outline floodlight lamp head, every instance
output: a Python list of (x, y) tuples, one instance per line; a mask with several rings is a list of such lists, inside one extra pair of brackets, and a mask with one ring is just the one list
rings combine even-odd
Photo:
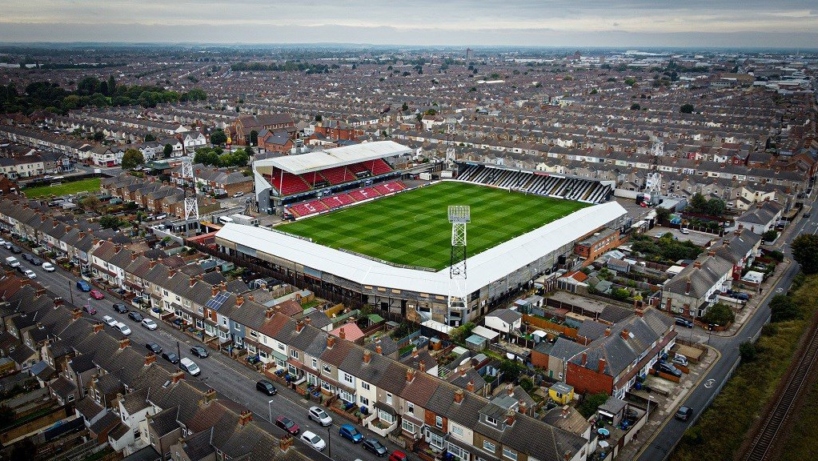
[(470, 223), (470, 206), (460, 206), (452, 205), (448, 207), (449, 223)]

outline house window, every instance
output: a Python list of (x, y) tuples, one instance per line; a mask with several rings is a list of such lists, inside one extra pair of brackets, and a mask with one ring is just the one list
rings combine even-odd
[(485, 422), (492, 425), (496, 426), (497, 425), (497, 421), (493, 418), (488, 416), (485, 417)]
[(443, 425), (443, 418), (440, 416), (436, 416), (435, 419), (435, 426), (442, 429)]
[(378, 418), (391, 425), (394, 421), (394, 416), (389, 413), (385, 411), (379, 409), (378, 414)]
[(316, 358), (313, 358), (311, 362), (312, 363), (311, 367), (314, 369), (317, 369), (317, 363), (318, 363)]
[(370, 385), (368, 383), (364, 382), (361, 383), (362, 389), (366, 390), (370, 390)]
[(495, 453), (496, 449), (496, 445), (495, 444), (485, 440), (483, 442), (483, 450), (484, 450), (491, 453)]
[(402, 423), (402, 429), (407, 432), (411, 434), (415, 433), (416, 428), (415, 424), (403, 418)]
[(369, 405), (369, 399), (363, 396), (359, 396), (359, 402), (363, 405)]
[(445, 443), (443, 437), (428, 430), (426, 432), (427, 439), (430, 446), (438, 450), (443, 450)]
[(505, 447), (503, 449), (503, 457), (510, 460), (515, 461), (517, 460), (517, 453)]
[(345, 390), (340, 390), (339, 393), (339, 397), (345, 402), (354, 402), (355, 400), (353, 395), (347, 391)]
[(322, 370), (323, 374), (327, 375), (331, 375), (332, 374), (332, 370), (331, 366), (327, 365), (323, 365)]
[(250, 332), (250, 336), (258, 338), (256, 337), (258, 337), (258, 333), (254, 331), (251, 330)]
[(277, 343), (277, 348), (282, 351), (285, 351), (285, 347), (283, 343)]
[(452, 434), (462, 437), (464, 435), (462, 427), (455, 425), (450, 425), (449, 429)]
[(454, 456), (456, 460), (461, 461), (467, 461), (470, 459), (469, 452), (454, 444), (448, 441), (447, 447), (447, 451)]
[(291, 350), (290, 352), (290, 356), (293, 358), (298, 359), (299, 357), (298, 351), (294, 350)]
[(353, 382), (353, 378), (352, 375), (345, 373), (344, 373), (343, 377), (344, 381), (350, 384), (354, 383)]
[(335, 391), (335, 387), (331, 384), (327, 382), (322, 380), (322, 382), (321, 387), (325, 390), (331, 393), (332, 393)]
[(414, 414), (414, 404), (410, 402), (407, 402), (407, 412), (411, 414)]

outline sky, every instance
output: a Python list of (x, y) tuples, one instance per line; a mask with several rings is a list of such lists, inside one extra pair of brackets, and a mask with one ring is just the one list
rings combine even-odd
[(382, 0), (196, 0), (0, 0), (0, 42), (97, 42), (267, 44), (306, 43), (352, 43), (386, 45), (496, 46), (542, 46), (711, 47), (818, 48), (818, 0), (412, 0), (408, 1)]

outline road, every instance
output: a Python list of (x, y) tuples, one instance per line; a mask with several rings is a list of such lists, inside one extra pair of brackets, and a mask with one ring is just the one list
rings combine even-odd
[[(709, 406), (734, 368), (738, 364), (739, 356), (738, 348), (741, 343), (757, 337), (770, 315), (768, 302), (770, 295), (765, 300), (747, 320), (740, 330), (734, 336), (720, 336), (714, 335), (709, 338), (709, 344), (721, 352), (721, 357), (712, 367), (697, 387), (691, 390), (687, 397), (681, 404), (692, 408), (699, 413)], [(695, 418), (685, 423), (672, 418), (642, 452), (638, 459), (642, 461), (653, 461), (666, 459), (681, 438), (685, 430), (696, 422)], [(802, 233), (818, 233), (818, 213), (812, 213), (812, 217), (796, 222), (783, 239), (776, 243), (787, 259), (792, 259), (789, 245), (793, 239)], [(786, 292), (799, 271), (798, 263), (793, 263), (773, 287), (768, 288), (762, 295)], [(811, 205), (815, 209), (815, 199)]]
[[(298, 423), (302, 432), (308, 429), (330, 443), (324, 454), (331, 454), (332, 459), (338, 461), (352, 461), (356, 459), (370, 459), (372, 455), (359, 446), (339, 437), (338, 433), (339, 425), (348, 422), (339, 416), (333, 415), (333, 425), (328, 428), (321, 427), (307, 418), (307, 410), (310, 404), (292, 391), (277, 385), (279, 392), (276, 396), (269, 397), (256, 391), (255, 384), (263, 376), (220, 353), (209, 350), (210, 357), (202, 359), (190, 355), (190, 347), (200, 343), (157, 319), (159, 329), (150, 331), (128, 318), (126, 314), (117, 314), (111, 304), (121, 301), (106, 293), (104, 300), (94, 300), (76, 288), (76, 277), (58, 268), (55, 272), (49, 273), (21, 259), (20, 255), (14, 255), (27, 268), (33, 269), (37, 275), (37, 280), (54, 296), (59, 296), (68, 302), (72, 302), (79, 307), (89, 303), (97, 309), (97, 314), (89, 317), (101, 321), (103, 315), (108, 315), (127, 324), (133, 330), (130, 336), (131, 344), (138, 351), (146, 353), (145, 344), (151, 342), (159, 344), (165, 351), (176, 351), (178, 343), (182, 357), (188, 357), (194, 360), (202, 371), (199, 377), (185, 376), (189, 380), (201, 380), (224, 396), (247, 407), (255, 413), (254, 418), (267, 420), (283, 414)], [(365, 437), (375, 437), (391, 451), (399, 447), (358, 426)], [(157, 363), (171, 370), (174, 366), (158, 357)], [(4, 258), (13, 254), (0, 246), (0, 257)], [(114, 336), (122, 335), (117, 331), (105, 326)], [(274, 435), (283, 436), (284, 432), (276, 428)], [(129, 305), (128, 309), (136, 309)]]

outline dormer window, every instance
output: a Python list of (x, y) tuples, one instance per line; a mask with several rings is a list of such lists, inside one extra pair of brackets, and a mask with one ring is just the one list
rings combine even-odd
[(491, 417), (487, 416), (485, 418), (485, 422), (488, 424), (495, 426), (497, 425), (497, 420)]

